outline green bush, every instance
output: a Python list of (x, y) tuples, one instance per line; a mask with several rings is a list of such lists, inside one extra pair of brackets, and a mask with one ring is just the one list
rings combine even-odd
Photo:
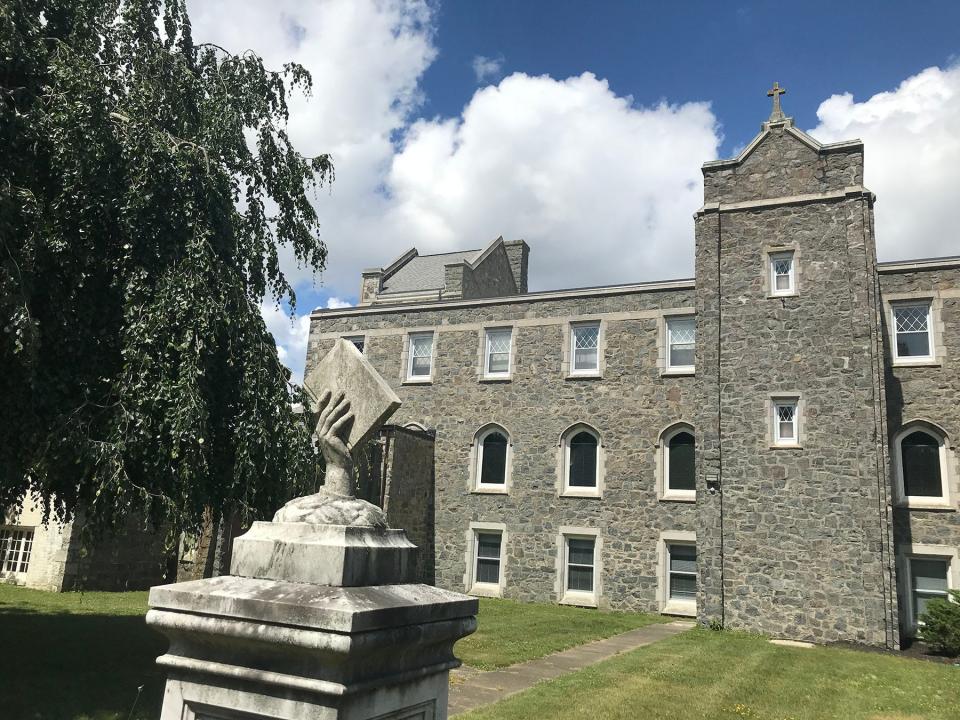
[(960, 590), (950, 590), (951, 600), (941, 599), (934, 600), (929, 603), (925, 612), (919, 617), (923, 625), (921, 638), (935, 650), (951, 656), (960, 655)]

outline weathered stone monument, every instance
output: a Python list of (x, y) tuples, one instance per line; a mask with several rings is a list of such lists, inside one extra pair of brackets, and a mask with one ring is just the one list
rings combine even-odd
[(277, 512), (272, 522), (258, 522), (234, 543), (230, 575), (152, 588), (147, 622), (169, 637), (171, 647), (157, 662), (169, 672), (160, 720), (295, 720), (336, 718), (346, 720), (441, 720), (447, 717), (448, 672), (460, 664), (453, 654), (453, 644), (476, 629), (477, 600), (463, 595), (412, 582), (414, 546), (401, 530), (388, 529), (381, 509), (354, 496), (352, 450), (365, 440), (399, 407), (399, 399), (351, 343), (341, 340), (306, 378), (318, 414), (316, 437), (326, 462), (326, 482), (321, 492), (292, 500)]

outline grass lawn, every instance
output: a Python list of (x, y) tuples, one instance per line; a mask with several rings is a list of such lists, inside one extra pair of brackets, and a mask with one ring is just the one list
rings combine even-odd
[(875, 653), (825, 647), (806, 649), (773, 646), (761, 637), (736, 633), (693, 630), (541, 685), (499, 703), (458, 717), (466, 720), (557, 720), (589, 718), (608, 720), (662, 720), (682, 718), (769, 720), (907, 720), (960, 718), (960, 667)]
[(497, 599), (480, 599), (477, 631), (455, 645), (455, 653), (465, 664), (485, 670), (495, 669), (521, 662), (654, 623), (671, 620), (658, 615), (596, 611), (578, 607), (523, 603)]

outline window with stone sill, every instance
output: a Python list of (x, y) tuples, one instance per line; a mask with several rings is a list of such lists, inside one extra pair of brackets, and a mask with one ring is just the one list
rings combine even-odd
[(791, 295), (796, 292), (794, 251), (771, 253), (769, 257), (770, 267), (770, 295)]
[(11, 526), (0, 528), (0, 567), (5, 573), (22, 574), (28, 571), (31, 557), (34, 537), (34, 528)]
[(475, 469), (476, 487), (481, 490), (489, 490), (506, 492), (510, 455), (510, 442), (508, 432), (499, 426), (494, 425), (487, 428), (478, 433), (475, 440), (475, 447), (476, 465)]
[(696, 318), (691, 317), (673, 317), (666, 320), (667, 349), (666, 358), (666, 366), (668, 371), (683, 372), (690, 372), (694, 371), (695, 356)]
[(696, 497), (695, 474), (695, 439), (691, 428), (686, 425), (680, 425), (665, 432), (661, 439), (662, 487), (662, 498), (667, 499), (681, 499), (692, 500)]
[(797, 398), (775, 398), (772, 403), (772, 416), (774, 444), (785, 446), (794, 446), (799, 444), (799, 404)]
[(599, 491), (600, 459), (600, 438), (592, 429), (579, 425), (567, 430), (562, 439), (563, 463), (563, 493), (570, 494), (596, 495)]
[(946, 558), (934, 557), (914, 556), (909, 558), (909, 598), (910, 604), (909, 613), (911, 627), (923, 626), (919, 618), (925, 612), (930, 601), (937, 599), (946, 599), (949, 595), (950, 560)]
[(511, 369), (510, 364), (511, 358), (512, 328), (486, 329), (485, 336), (484, 369), (484, 376), (488, 378), (509, 377)]
[(487, 585), (493, 587), (499, 587), (501, 579), (502, 549), (502, 533), (491, 531), (479, 531), (475, 531), (474, 573), (474, 584)]
[(595, 594), (595, 559), (596, 539), (592, 537), (565, 536), (565, 592), (570, 593), (590, 595)]
[(571, 374), (597, 374), (599, 370), (599, 345), (600, 323), (579, 323), (571, 326)]
[(432, 360), (434, 336), (434, 332), (423, 332), (419, 333), (410, 333), (409, 338), (409, 344), (407, 376), (409, 380), (427, 381), (431, 379), (432, 373)]
[(948, 465), (946, 439), (944, 435), (924, 426), (910, 425), (895, 436), (894, 449), (897, 466), (896, 471), (897, 489), (900, 503), (908, 506), (919, 507), (948, 507), (950, 503)]
[(683, 543), (667, 543), (666, 547), (668, 556), (667, 569), (667, 608), (673, 606), (678, 609), (691, 606), (695, 607), (697, 588), (697, 551), (695, 545)]
[(891, 324), (894, 329), (893, 356), (895, 360), (914, 361), (933, 360), (933, 344), (931, 302), (927, 301), (920, 303), (898, 303), (891, 306)]

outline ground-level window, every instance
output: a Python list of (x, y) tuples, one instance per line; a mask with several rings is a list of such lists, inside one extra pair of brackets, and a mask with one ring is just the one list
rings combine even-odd
[(773, 418), (772, 416), (774, 443), (778, 445), (798, 445), (799, 424), (798, 400), (794, 398), (775, 398), (772, 403)]
[(563, 439), (564, 463), (564, 490), (579, 491), (596, 491), (598, 487), (600, 441), (598, 435), (591, 430), (581, 427), (575, 427), (566, 433)]
[(695, 364), (696, 319), (692, 316), (684, 317), (668, 318), (666, 322), (667, 344), (667, 366), (668, 370), (692, 371)]
[(566, 590), (581, 593), (593, 593), (595, 588), (595, 551), (596, 543), (595, 538), (581, 537), (566, 537)]
[(910, 565), (911, 597), (913, 614), (912, 623), (915, 627), (931, 600), (939, 598), (947, 598), (949, 585), (948, 577), (949, 569), (949, 561), (941, 558), (929, 558), (913, 557), (909, 559)]
[(434, 337), (433, 332), (411, 333), (409, 339), (408, 379), (430, 380), (432, 371), (432, 358)]
[(509, 449), (509, 438), (506, 431), (497, 425), (479, 433), (476, 442), (476, 475), (478, 486), (500, 489), (506, 489)]
[(932, 338), (931, 305), (929, 301), (921, 303), (897, 304), (892, 306), (892, 316), (891, 320), (894, 330), (893, 354), (895, 359), (925, 360), (933, 358), (932, 347)]
[(365, 336), (361, 335), (356, 336), (345, 336), (343, 339), (353, 344), (361, 354), (364, 352), (365, 344)]
[(584, 323), (571, 326), (571, 373), (593, 374), (599, 372), (599, 345), (600, 323)]
[(475, 572), (474, 577), (475, 583), (494, 585), (499, 585), (501, 576), (502, 534), (498, 532), (482, 532), (478, 531), (475, 535)]
[(695, 603), (697, 586), (697, 557), (696, 546), (689, 544), (669, 543), (667, 547), (668, 557), (668, 598), (669, 602), (688, 603)]
[(34, 536), (34, 528), (12, 527), (0, 528), (0, 562), (5, 573), (27, 573), (29, 566)]

